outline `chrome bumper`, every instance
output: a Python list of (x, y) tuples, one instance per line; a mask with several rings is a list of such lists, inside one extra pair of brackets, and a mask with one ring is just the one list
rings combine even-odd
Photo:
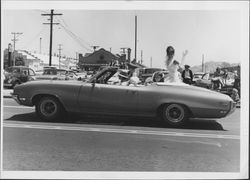
[(4, 87), (12, 87), (14, 85), (11, 83), (4, 83)]
[(19, 104), (21, 105), (21, 103), (18, 97), (18, 95), (13, 95), (15, 94), (11, 93), (12, 98)]

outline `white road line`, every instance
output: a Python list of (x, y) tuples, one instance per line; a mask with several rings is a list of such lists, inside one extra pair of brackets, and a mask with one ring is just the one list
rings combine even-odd
[(3, 123), (3, 127), (22, 128), (42, 129), (51, 130), (49, 129), (59, 130), (78, 131), (85, 131), (96, 132), (115, 133), (135, 134), (145, 135), (149, 135), (168, 136), (189, 137), (201, 137), (208, 138), (227, 139), (232, 139), (239, 140), (240, 138), (240, 136), (234, 135), (224, 135), (210, 134), (190, 133), (167, 132), (159, 131), (155, 131), (135, 130), (118, 129), (98, 128), (78, 127), (54, 126), (42, 125), (29, 125), (29, 126), (21, 124), (7, 123)]
[(34, 107), (24, 106), (2, 106), (5, 108), (18, 108), (23, 109), (21, 108), (28, 109), (34, 109)]

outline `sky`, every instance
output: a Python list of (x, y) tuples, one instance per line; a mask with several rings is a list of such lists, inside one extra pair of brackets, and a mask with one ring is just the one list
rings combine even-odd
[[(180, 60), (183, 51), (188, 50), (184, 64), (195, 65), (201, 65), (202, 59), (202, 54), (204, 54), (205, 62), (210, 61), (223, 61), (231, 63), (239, 63), (241, 60), (240, 56), (242, 40), (241, 35), (242, 29), (241, 12), (236, 9), (212, 9), (204, 10), (200, 9), (164, 9), (156, 10), (150, 7), (145, 10), (135, 9), (116, 10), (115, 8), (111, 10), (97, 9), (85, 9), (77, 8), (71, 9), (65, 8), (55, 9), (54, 13), (62, 13), (62, 16), (54, 16), (54, 21), (61, 24), (53, 26), (53, 53), (59, 53), (59, 44), (62, 44), (62, 50), (60, 54), (76, 58), (77, 53), (85, 54), (91, 52), (92, 46), (97, 45), (116, 54), (120, 53), (123, 47), (132, 48), (131, 58), (133, 59), (135, 55), (135, 16), (137, 16), (137, 60), (143, 60), (143, 64), (150, 67), (152, 58), (152, 67), (165, 67), (164, 63), (165, 59), (167, 46), (173, 46), (176, 52), (175, 59)], [(50, 8), (17, 8), (12, 9), (5, 8), (2, 12), (2, 47), (7, 47), (14, 35), (10, 32), (22, 32), (23, 34), (19, 35), (16, 44), (16, 49), (22, 49), (40, 52), (40, 37), (41, 39), (41, 49), (42, 53), (49, 53), (49, 38), (50, 26), (42, 23), (48, 23), (49, 16), (42, 16), (41, 14), (50, 13)]]

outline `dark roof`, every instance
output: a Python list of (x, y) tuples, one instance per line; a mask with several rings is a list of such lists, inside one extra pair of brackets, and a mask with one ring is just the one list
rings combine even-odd
[(117, 59), (118, 57), (109, 51), (108, 51), (103, 48), (102, 48), (98, 50), (97, 50), (92, 53), (86, 53), (84, 57), (83, 58), (89, 57), (93, 55), (98, 52), (102, 51), (106, 53), (110, 54), (115, 58)]

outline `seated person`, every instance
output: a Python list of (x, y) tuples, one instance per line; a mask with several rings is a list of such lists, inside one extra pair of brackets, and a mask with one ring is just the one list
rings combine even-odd
[(237, 89), (233, 88), (232, 91), (231, 97), (235, 102), (239, 102), (240, 101), (238, 91)]
[(212, 78), (213, 88), (214, 89), (221, 89), (224, 85), (223, 80), (222, 82), (222, 77), (223, 73), (222, 73), (220, 68), (218, 67), (217, 66), (216, 71), (214, 74), (214, 78)]
[(132, 77), (131, 76), (128, 82), (128, 86), (131, 85), (137, 86), (137, 85), (141, 83), (140, 79), (138, 77), (137, 72), (133, 72)]
[(155, 82), (164, 82), (164, 77), (165, 77), (164, 73), (160, 72), (156, 72), (153, 76), (154, 77), (148, 77), (145, 81), (145, 85), (149, 85)]

